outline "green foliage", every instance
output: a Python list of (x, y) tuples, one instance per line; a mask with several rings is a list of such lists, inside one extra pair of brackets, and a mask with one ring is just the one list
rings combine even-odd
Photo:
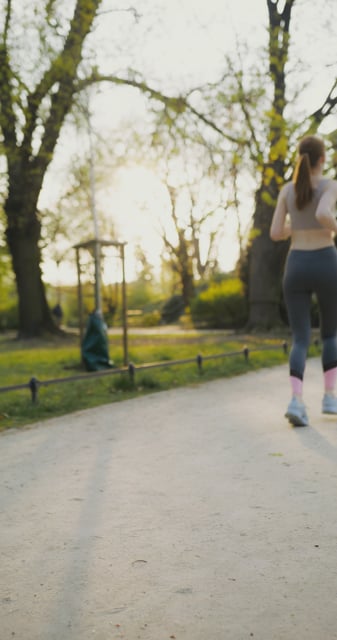
[(144, 327), (154, 327), (160, 325), (161, 321), (161, 316), (160, 311), (156, 310), (154, 310), (154, 311), (146, 313), (141, 316), (141, 321), (140, 325)]
[(176, 294), (167, 300), (164, 304), (161, 311), (161, 316), (163, 323), (168, 324), (173, 323), (178, 321), (180, 317), (184, 312), (185, 306), (183, 298), (181, 295)]
[(0, 331), (7, 331), (11, 329), (18, 330), (18, 307), (15, 302), (10, 305), (7, 305), (6, 308), (0, 308)]
[(114, 378), (112, 382), (112, 388), (116, 391), (131, 391), (135, 389), (135, 384), (133, 380), (126, 374), (124, 374)]
[(132, 309), (144, 308), (144, 307), (152, 304), (158, 302), (158, 291), (154, 283), (150, 280), (145, 280), (140, 277), (136, 280), (127, 283), (127, 289), (128, 307)]
[(243, 327), (247, 320), (247, 305), (244, 293), (243, 284), (237, 277), (220, 283), (214, 283), (205, 291), (201, 293), (192, 301), (191, 308), (191, 312), (193, 320), (196, 326), (201, 324), (211, 328), (239, 328)]
[(276, 201), (275, 198), (272, 197), (268, 191), (264, 190), (261, 195), (262, 201), (267, 205), (271, 207), (271, 208), (275, 206)]
[(3, 331), (18, 328), (18, 310), (17, 295), (13, 276), (10, 270), (9, 258), (5, 248), (0, 247), (0, 289), (1, 293), (0, 300), (0, 331)]
[[(138, 390), (147, 389), (152, 391), (155, 390), (160, 390), (161, 388), (161, 384), (159, 380), (157, 379), (155, 375), (151, 375), (146, 373), (144, 374), (139, 376), (138, 385)], [(138, 375), (137, 378), (138, 380)]]

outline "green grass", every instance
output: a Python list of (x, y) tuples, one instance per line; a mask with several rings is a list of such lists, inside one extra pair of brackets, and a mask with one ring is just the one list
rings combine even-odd
[[(220, 333), (204, 332), (190, 332), (168, 335), (129, 335), (129, 359), (136, 367), (135, 378), (133, 382), (128, 373), (115, 373), (99, 378), (65, 382), (40, 387), (36, 404), (32, 402), (29, 389), (0, 393), (0, 430), (27, 425), (56, 416), (149, 393), (182, 386), (197, 385), (216, 378), (233, 376), (287, 362), (287, 356), (282, 349), (283, 337), (271, 338), (252, 336), (235, 337)], [(68, 336), (63, 339), (58, 338), (51, 341), (19, 341), (9, 336), (0, 336), (0, 387), (28, 383), (33, 376), (42, 382), (52, 379), (69, 377), (84, 373), (80, 363), (80, 348), (77, 336)], [(109, 354), (116, 368), (123, 368), (123, 353), (121, 336), (111, 336), (109, 340)], [(210, 360), (205, 359), (200, 372), (196, 362), (197, 355), (207, 356), (243, 350), (246, 344), (251, 352), (247, 363), (243, 354)], [(193, 363), (137, 370), (137, 366), (147, 363), (164, 362), (193, 358)]]

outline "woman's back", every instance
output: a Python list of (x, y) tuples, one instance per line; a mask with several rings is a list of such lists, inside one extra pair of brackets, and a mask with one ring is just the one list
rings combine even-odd
[(303, 208), (299, 209), (296, 204), (296, 192), (294, 182), (289, 183), (286, 187), (285, 194), (287, 209), (289, 213), (291, 221), (291, 226), (292, 230), (322, 229), (322, 226), (316, 218), (316, 211), (320, 199), (329, 184), (330, 180), (323, 178), (321, 178), (313, 188), (312, 198)]
[(318, 249), (333, 245), (333, 235), (331, 231), (322, 226), (316, 216), (317, 207), (322, 196), (329, 187), (331, 183), (331, 179), (321, 178), (313, 183), (313, 191), (311, 200), (305, 204), (306, 205), (299, 210), (296, 204), (296, 192), (294, 182), (288, 183), (285, 187), (285, 198), (287, 209), (291, 222), (291, 248), (296, 249), (307, 250)]

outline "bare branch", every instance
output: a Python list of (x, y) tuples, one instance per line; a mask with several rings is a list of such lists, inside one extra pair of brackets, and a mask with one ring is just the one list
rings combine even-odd
[[(90, 30), (101, 0), (78, 0), (63, 51), (55, 61), (43, 80), (40, 84), (40, 88), (35, 91), (33, 102), (31, 99), (31, 105), (34, 111), (33, 117), (36, 118), (39, 102), (45, 94), (45, 90), (58, 83), (58, 90), (51, 95), (51, 106), (39, 152), (32, 164), (36, 175), (42, 175), (50, 162), (65, 116), (71, 107), (74, 91), (74, 86), (77, 70), (81, 59), (83, 42)], [(33, 121), (31, 121), (25, 131), (26, 136), (31, 136)]]
[(12, 0), (7, 0), (7, 7), (5, 20), (4, 35), (4, 41), (5, 45), (7, 45), (7, 41), (9, 28), (11, 17), (12, 4)]
[(335, 108), (337, 104), (337, 90), (335, 96), (332, 96), (337, 88), (337, 79), (336, 79), (329, 93), (322, 106), (312, 114), (311, 113), (310, 119), (312, 119), (318, 126), (326, 117), (332, 113)]
[(7, 0), (7, 8), (4, 31), (3, 40), (0, 44), (0, 125), (4, 138), (4, 144), (7, 158), (15, 156), (16, 142), (15, 117), (13, 106), (13, 98), (11, 90), (11, 80), (13, 76), (9, 61), (7, 45), (7, 38), (11, 15), (11, 0)]
[(283, 22), (285, 31), (289, 32), (289, 27), (292, 8), (296, 0), (286, 0), (285, 5), (284, 3), (283, 11), (279, 12), (278, 9), (279, 0), (267, 0), (267, 4), (269, 15), (270, 24), (274, 24), (275, 19), (277, 18), (279, 23), (281, 19)]
[(152, 98), (162, 103), (168, 108), (173, 110), (177, 115), (188, 112), (195, 116), (198, 120), (202, 122), (215, 131), (222, 137), (236, 144), (245, 146), (249, 146), (249, 139), (239, 139), (231, 135), (227, 132), (217, 126), (215, 122), (199, 111), (188, 102), (187, 98), (183, 96), (175, 97), (168, 96), (161, 92), (149, 86), (143, 81), (128, 77), (124, 77), (113, 75), (102, 75), (95, 71), (90, 76), (77, 82), (75, 91), (78, 92), (93, 84), (101, 82), (110, 82), (117, 85), (131, 86), (150, 96)]
[(49, 22), (49, 21), (54, 9), (54, 5), (56, 4), (56, 0), (48, 0), (48, 1), (45, 8), (45, 13), (47, 21)]
[[(238, 51), (238, 57), (240, 62), (241, 68), (239, 71), (235, 71), (229, 57), (227, 62), (234, 78), (235, 78), (239, 91), (240, 101), (240, 107), (243, 113), (247, 128), (250, 134), (250, 141), (249, 145), (250, 149), (250, 154), (255, 163), (262, 154), (261, 150), (260, 145), (256, 136), (255, 126), (254, 125), (248, 109), (247, 98), (246, 92), (244, 88), (242, 80), (243, 74), (243, 66), (240, 51)], [(255, 151), (251, 148), (254, 147)]]
[(97, 15), (100, 16), (107, 14), (119, 12), (127, 12), (132, 13), (135, 20), (137, 22), (141, 19), (141, 15), (137, 10), (135, 7), (130, 7), (128, 8), (122, 9), (118, 9), (118, 8), (100, 11)]

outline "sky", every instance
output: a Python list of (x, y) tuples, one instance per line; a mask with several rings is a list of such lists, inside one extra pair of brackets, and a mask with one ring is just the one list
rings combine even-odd
[[(173, 93), (218, 78), (223, 68), (224, 55), (235, 50), (238, 42), (244, 42), (252, 53), (267, 42), (267, 11), (266, 0), (172, 0), (142, 0), (134, 5), (144, 11), (145, 19), (136, 23), (131, 12), (110, 13), (118, 4), (113, 0), (104, 0), (101, 16), (89, 43), (99, 65), (108, 73), (117, 70), (123, 71), (128, 66), (141, 69), (148, 82)], [(141, 242), (151, 261), (158, 269), (162, 250), (156, 230), (156, 215), (160, 199), (164, 198), (162, 185), (152, 173), (143, 167), (136, 169), (112, 172), (111, 181), (97, 196), (100, 205), (110, 217), (119, 239), (127, 241), (127, 278), (132, 279), (135, 274), (132, 254), (134, 244)], [(322, 43), (314, 39), (318, 13), (317, 4), (307, 0), (298, 0), (299, 7), (305, 6), (306, 22), (294, 18), (295, 42), (299, 55), (304, 53), (309, 69), (304, 72), (310, 81), (302, 100), (316, 109), (321, 104), (315, 101), (324, 98), (331, 83), (331, 70), (325, 71), (322, 62)], [(95, 132), (106, 137), (121, 124), (130, 121), (147, 122), (143, 97), (131, 88), (118, 89), (105, 87), (103, 91), (97, 92), (91, 97), (92, 125)], [(56, 158), (42, 198), (42, 206), (58, 198), (57, 179), (67, 167), (65, 159), (71, 146), (78, 152), (86, 143), (81, 132), (81, 136), (61, 137)], [(219, 257), (221, 267), (226, 271), (233, 268), (238, 257), (237, 226), (229, 217), (225, 223), (225, 231)], [(45, 279), (55, 284), (59, 282), (76, 283), (76, 271), (66, 263), (57, 270), (54, 261), (45, 261)], [(244, 228), (248, 227), (251, 212), (248, 203), (240, 221)], [(117, 7), (128, 9), (130, 2), (120, 0)], [(329, 53), (324, 49), (325, 63)], [(120, 43), (119, 51), (116, 55), (116, 44)], [(320, 19), (326, 20), (322, 9)], [(146, 201), (146, 214), (143, 206)]]

